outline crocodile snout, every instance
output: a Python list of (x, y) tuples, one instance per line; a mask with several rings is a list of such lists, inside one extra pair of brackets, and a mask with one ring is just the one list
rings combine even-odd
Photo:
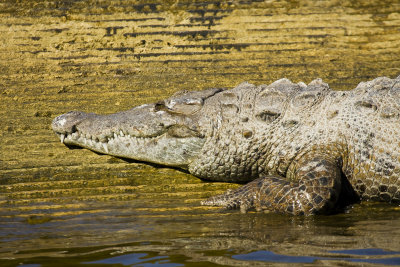
[(76, 131), (76, 127), (80, 122), (88, 117), (88, 114), (87, 114), (83, 112), (76, 111), (73, 111), (66, 113), (59, 116), (54, 119), (52, 123), (52, 128), (54, 132), (61, 134), (68, 134), (72, 133)]

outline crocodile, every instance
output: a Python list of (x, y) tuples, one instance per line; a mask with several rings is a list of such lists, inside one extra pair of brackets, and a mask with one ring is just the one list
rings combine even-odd
[(284, 78), (267, 85), (255, 85), (245, 82), (232, 89), (214, 88), (201, 91), (182, 91), (164, 100), (135, 107), (129, 110), (107, 115), (72, 111), (56, 117), (51, 127), (65, 145), (83, 147), (100, 153), (178, 168), (204, 180), (213, 181), (243, 183), (241, 187), (202, 201), (202, 205), (219, 206), (244, 212), (250, 209), (257, 211), (285, 213), (296, 215), (328, 214), (336, 212), (351, 204), (364, 200), (400, 203), (400, 76), (394, 79), (380, 77), (370, 81), (359, 83), (357, 87), (348, 91), (334, 91), (319, 78), (307, 84), (302, 82), (294, 83)]

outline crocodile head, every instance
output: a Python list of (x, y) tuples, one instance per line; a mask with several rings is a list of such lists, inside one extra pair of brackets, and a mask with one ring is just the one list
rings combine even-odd
[[(396, 164), (396, 158), (392, 159), (379, 144), (387, 145), (390, 140), (385, 138), (398, 121), (399, 94), (396, 85), (397, 80), (379, 78), (366, 83), (360, 83), (355, 90), (347, 92), (334, 92), (319, 78), (307, 84), (301, 83), (295, 84), (287, 79), (281, 79), (271, 84), (255, 86), (245, 82), (230, 90), (212, 89), (201, 91), (180, 93), (157, 103), (139, 106), (128, 111), (107, 115), (78, 112), (69, 112), (54, 119), (52, 126), (63, 144), (83, 147), (102, 153), (186, 169), (195, 176), (208, 180), (232, 182), (247, 182), (261, 178), (237, 190), (204, 202), (208, 205), (220, 205), (230, 207), (239, 207), (244, 211), (254, 206), (261, 210), (269, 208), (291, 213), (310, 213), (336, 205), (335, 199), (343, 197), (353, 200), (355, 194), (367, 199), (396, 200), (396, 188), (383, 182), (382, 189), (368, 189), (369, 174), (389, 179)], [(346, 178), (347, 173), (353, 174), (354, 162), (368, 161), (364, 167), (371, 163), (371, 148), (379, 148), (373, 156), (379, 169), (366, 174), (359, 172), (356, 185), (350, 185)], [(381, 129), (370, 122), (375, 120), (385, 122)], [(386, 195), (388, 186), (394, 190), (392, 195)], [(390, 146), (389, 152), (397, 153)], [(367, 190), (363, 180), (367, 179)]]
[(191, 92), (183, 92), (176, 94), (170, 98), (156, 103), (138, 106), (130, 110), (108, 115), (99, 115), (91, 113), (72, 111), (57, 117), (53, 120), (52, 127), (54, 131), (65, 145), (83, 147), (98, 152), (131, 159), (186, 169), (191, 160), (200, 152), (204, 144), (207, 129), (204, 125), (210, 123), (203, 110), (207, 105), (207, 100), (223, 89), (210, 89), (205, 91)]
[(284, 144), (283, 139), (292, 137), (273, 134), (280, 127), (284, 127), (288, 133), (291, 127), (296, 127), (298, 104), (306, 103), (307, 109), (303, 109), (302, 113), (307, 113), (310, 92), (302, 98), (301, 94), (295, 100), (296, 107), (290, 108), (289, 102), (305, 85), (294, 84), (285, 78), (266, 86), (256, 86), (245, 82), (230, 90), (216, 89), (178, 93), (165, 100), (136, 107), (130, 110), (108, 115), (100, 115), (74, 111), (61, 115), (54, 119), (52, 127), (63, 143), (69, 146), (77, 146), (87, 148), (97, 152), (135, 160), (182, 168), (196, 176), (208, 180), (245, 182), (265, 172), (264, 166), (271, 168), (267, 162), (276, 162), (265, 154), (272, 155), (271, 150), (280, 151), (277, 144)]

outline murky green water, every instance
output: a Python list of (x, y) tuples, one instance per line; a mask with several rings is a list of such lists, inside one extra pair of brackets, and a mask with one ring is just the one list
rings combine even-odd
[[(146, 202), (130, 201), (103, 203), (93, 203), (91, 208), (98, 210), (96, 214), (61, 216), (54, 220), (42, 221), (32, 218), (28, 221), (4, 220), (0, 221), (1, 266), (14, 266), (20, 264), (27, 266), (109, 266), (144, 266), (161, 265), (168, 266), (237, 265), (275, 263), (285, 264), (290, 263), (323, 265), (353, 265), (369, 263), (373, 264), (400, 265), (400, 216), (398, 207), (389, 205), (368, 203), (351, 207), (346, 213), (330, 216), (296, 217), (283, 215), (254, 213), (242, 214), (236, 211), (223, 211), (216, 209), (212, 212), (204, 210), (203, 217), (195, 204), (186, 204), (178, 199), (171, 199), (169, 205), (164, 205), (157, 213), (151, 201)], [(145, 212), (151, 208), (152, 212)]]

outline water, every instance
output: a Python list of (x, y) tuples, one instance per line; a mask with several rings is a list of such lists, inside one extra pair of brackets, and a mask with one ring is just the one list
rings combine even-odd
[(225, 211), (216, 209), (199, 212), (194, 204), (183, 204), (187, 209), (178, 209), (178, 200), (172, 199), (168, 210), (162, 210), (157, 214), (145, 212), (145, 206), (138, 210), (136, 201), (104, 203), (93, 203), (92, 209), (104, 210), (103, 213), (67, 216), (41, 223), (20, 222), (16, 229), (16, 222), (1, 222), (0, 238), (1, 246), (2, 266), (13, 266), (21, 264), (25, 266), (200, 266), (204, 265), (211, 266), (229, 265), (234, 266), (246, 264), (261, 265), (268, 263), (281, 264), (295, 263), (301, 265), (335, 265), (342, 264), (349, 266), (366, 264), (400, 265), (400, 218), (399, 207), (375, 203), (357, 204), (345, 213), (329, 216), (297, 217), (283, 215), (254, 213), (242, 214), (236, 211)]

